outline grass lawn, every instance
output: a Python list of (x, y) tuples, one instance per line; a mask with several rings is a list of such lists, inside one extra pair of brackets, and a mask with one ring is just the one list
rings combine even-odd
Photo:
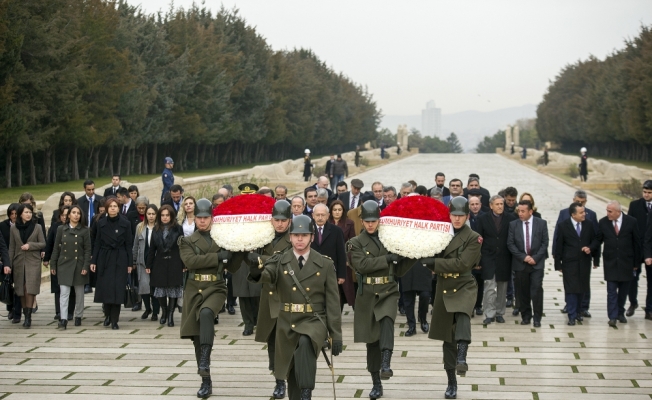
[(552, 172), (554, 173), (549, 173), (569, 183), (572, 183), (572, 178), (568, 174), (560, 172)]
[(618, 193), (614, 190), (610, 190), (606, 189), (608, 190), (590, 190), (593, 192), (597, 194), (607, 198), (611, 200), (617, 200), (623, 207), (627, 208), (632, 200), (632, 199), (623, 196)]
[[(67, 191), (83, 191), (83, 180), (74, 181), (60, 182), (50, 184), (44, 184), (32, 186), (26, 186), (10, 188), (8, 189), (4, 188), (0, 190), (0, 204), (6, 204), (18, 201), (21, 194), (25, 192), (29, 192), (34, 196), (37, 201), (44, 201), (53, 193)], [(177, 172), (177, 176), (188, 178), (230, 172), (251, 168), (257, 165), (265, 165), (271, 163), (258, 163), (256, 164), (245, 164), (234, 166), (229, 166), (207, 169)], [(162, 175), (158, 174), (124, 176), (121, 178), (135, 184), (158, 178)], [(111, 176), (104, 176), (106, 177), (92, 178), (95, 182), (97, 188), (107, 184), (111, 182)]]

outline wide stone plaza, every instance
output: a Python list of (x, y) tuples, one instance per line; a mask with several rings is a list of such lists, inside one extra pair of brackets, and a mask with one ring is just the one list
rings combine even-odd
[[(617, 329), (607, 326), (606, 287), (601, 269), (593, 271), (592, 282), (591, 318), (576, 326), (566, 326), (566, 315), (561, 313), (564, 296), (561, 275), (555, 272), (551, 257), (546, 263), (544, 317), (541, 328), (519, 325), (520, 318), (506, 315), (507, 323), (482, 326), (482, 316), (473, 318), (473, 342), (469, 351), (469, 373), (459, 380), (458, 399), (652, 399), (652, 321), (645, 321), (640, 307), (627, 324), (619, 324)], [(3, 319), (0, 325), (0, 399), (187, 399), (194, 398), (200, 383), (190, 341), (179, 340), (179, 329), (140, 319), (141, 312), (122, 311), (119, 331), (102, 327), (101, 306), (92, 302), (92, 295), (87, 295), (83, 327), (77, 328), (70, 324), (65, 332), (55, 329), (53, 298), (47, 283), (43, 285), (38, 299), (39, 307), (30, 330)], [(558, 212), (570, 204), (574, 189), (556, 180), (498, 155), (454, 154), (424, 154), (411, 157), (358, 175), (369, 190), (374, 180), (399, 188), (401, 183), (411, 179), (428, 187), (434, 186), (435, 172), (445, 172), (448, 181), (455, 176), (465, 181), (469, 173), (479, 173), (482, 185), (493, 194), (508, 185), (532, 193), (543, 218), (547, 220), (551, 238)], [(253, 336), (243, 337), (239, 312), (233, 316), (221, 313), (212, 359), (213, 397), (239, 399), (269, 399), (275, 381), (267, 369), (267, 353), (263, 344), (254, 342)], [(386, 399), (438, 399), (443, 397), (447, 379), (442, 364), (441, 342), (429, 340), (419, 329), (416, 336), (405, 339), (406, 319), (399, 315), (396, 324), (396, 343), (392, 364), (394, 378), (383, 382)], [(335, 359), (335, 376), (338, 399), (368, 398), (371, 380), (365, 368), (365, 344), (353, 344), (353, 310), (345, 306), (343, 320), (345, 352)], [(320, 358), (317, 385), (313, 398), (332, 399), (331, 373)], [(605, 214), (605, 203), (589, 196), (588, 206), (602, 218)], [(639, 302), (645, 304), (645, 271), (641, 278)]]

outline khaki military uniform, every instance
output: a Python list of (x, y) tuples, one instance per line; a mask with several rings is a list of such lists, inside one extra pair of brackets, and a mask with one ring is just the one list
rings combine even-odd
[(481, 243), (480, 236), (469, 227), (465, 225), (455, 235), (444, 251), (436, 256), (435, 264), (429, 266), (437, 275), (437, 284), (433, 309), (429, 338), (444, 341), (444, 363), (446, 369), (453, 369), (456, 365), (457, 340), (464, 340), (471, 343), (471, 333), (470, 320), (476, 300), (477, 292), (477, 284), (471, 272), (474, 267), (479, 263), (481, 256)]

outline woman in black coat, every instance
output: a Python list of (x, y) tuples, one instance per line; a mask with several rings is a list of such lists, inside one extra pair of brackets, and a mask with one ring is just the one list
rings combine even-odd
[(112, 329), (119, 329), (118, 323), (121, 306), (124, 300), (128, 274), (131, 273), (133, 257), (132, 255), (133, 241), (131, 222), (119, 214), (120, 208), (115, 198), (109, 198), (105, 204), (108, 216), (97, 220), (92, 260), (90, 265), (91, 271), (96, 272), (97, 278), (94, 300), (97, 303), (103, 303), (105, 315), (104, 326), (112, 325)]
[(169, 205), (162, 205), (157, 214), (157, 222), (151, 237), (146, 266), (146, 271), (150, 276), (150, 285), (155, 287), (154, 296), (159, 300), (161, 311), (160, 325), (167, 323), (170, 328), (174, 326), (173, 315), (179, 298), (183, 297), (183, 271), (184, 267), (179, 254), (179, 247), (177, 243), (179, 237), (183, 237), (183, 230), (177, 221), (174, 209)]
[[(59, 224), (60, 220), (60, 215), (64, 207), (70, 207), (73, 205), (77, 205), (77, 201), (74, 194), (71, 192), (64, 192), (60, 198), (59, 204), (57, 209), (53, 211), (51, 222), (51, 226), (55, 224), (55, 223)], [(56, 236), (56, 230), (55, 233)]]
[[(49, 265), (53, 252), (58, 228), (63, 224), (64, 224), (68, 216), (71, 206), (62, 206), (59, 211), (54, 211), (58, 220), (53, 222), (49, 229), (46, 241), (45, 254), (43, 260), (43, 265), (47, 267)], [(50, 275), (51, 291), (55, 296), (55, 314), (54, 318), (57, 322), (63, 319), (72, 320), (75, 307), (76, 297), (75, 291), (73, 286), (70, 294), (68, 312), (64, 315), (65, 319), (61, 317), (60, 308), (60, 288), (58, 280), (58, 275)]]

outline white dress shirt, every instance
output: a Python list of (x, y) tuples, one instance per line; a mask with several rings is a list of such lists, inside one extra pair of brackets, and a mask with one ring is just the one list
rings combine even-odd
[(526, 238), (527, 234), (526, 233), (526, 222), (529, 222), (528, 226), (529, 234), (529, 238), (530, 250), (532, 247), (532, 243), (533, 223), (533, 216), (531, 216), (529, 220), (525, 221), (523, 221), (523, 230), (524, 244), (524, 248), (527, 252), (526, 243), (527, 243)]

